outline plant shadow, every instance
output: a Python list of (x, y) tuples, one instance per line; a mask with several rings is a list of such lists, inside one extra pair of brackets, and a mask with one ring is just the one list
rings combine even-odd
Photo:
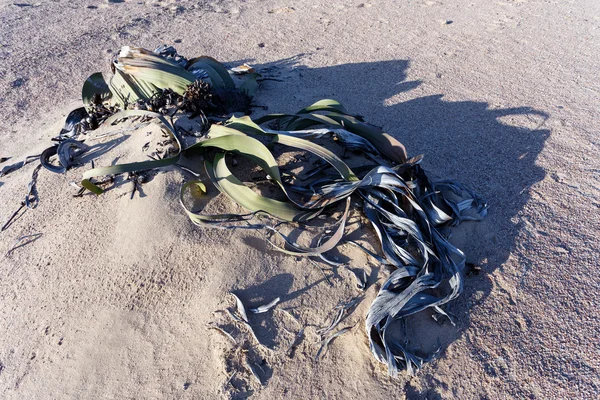
[[(131, 135), (124, 135), (110, 140), (105, 142), (98, 143), (91, 145), (87, 152), (83, 154), (80, 158), (80, 162), (83, 164), (90, 162), (95, 159), (109, 152), (113, 149), (120, 145), (128, 139)], [(116, 165), (118, 160), (117, 158), (111, 165)]]
[[(545, 178), (546, 171), (535, 162), (550, 134), (543, 126), (548, 117), (546, 113), (528, 107), (500, 108), (481, 101), (446, 101), (442, 94), (419, 96), (414, 93), (422, 81), (406, 81), (410, 61), (400, 60), (347, 64), (318, 68), (307, 67), (311, 56), (302, 54), (295, 57), (255, 66), (265, 79), (255, 101), (273, 112), (292, 113), (323, 98), (333, 98), (345, 105), (349, 112), (365, 115), (366, 121), (379, 126), (404, 144), (410, 156), (425, 154), (423, 166), (432, 180), (455, 179), (471, 187), (489, 201), (489, 215), (484, 221), (464, 224), (452, 230), (450, 240), (466, 253), (467, 261), (481, 267), (481, 274), (466, 278), (462, 295), (448, 305), (447, 311), (456, 316), (456, 326), (427, 318), (414, 325), (420, 330), (435, 332), (420, 347), (428, 352), (441, 344), (443, 358), (445, 348), (460, 337), (471, 326), (470, 311), (489, 296), (494, 286), (490, 275), (505, 262), (516, 247), (520, 225), (514, 222), (529, 200), (532, 186)], [(268, 294), (274, 289), (268, 285), (264, 288)]]
[(275, 308), (286, 308), (286, 303), (306, 293), (314, 287), (322, 283), (326, 279), (322, 278), (306, 286), (294, 291), (290, 291), (293, 286), (294, 279), (294, 275), (287, 273), (282, 273), (272, 277), (265, 281), (258, 284), (240, 289), (234, 292), (244, 304), (248, 315), (249, 321), (259, 341), (264, 345), (270, 348), (274, 348), (278, 343), (278, 326), (274, 321), (273, 310), (262, 313), (254, 313), (249, 310), (269, 303), (278, 297), (280, 300)]

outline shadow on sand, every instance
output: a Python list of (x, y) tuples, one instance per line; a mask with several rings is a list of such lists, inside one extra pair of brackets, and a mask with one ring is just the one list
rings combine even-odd
[[(311, 68), (301, 65), (307, 54), (256, 67), (267, 79), (263, 81), (256, 103), (269, 108), (267, 112), (294, 112), (322, 98), (336, 98), (350, 111), (364, 115), (366, 121), (381, 126), (405, 145), (410, 156), (425, 154), (424, 168), (432, 179), (455, 179), (470, 186), (486, 198), (489, 204), (489, 216), (482, 222), (466, 223), (455, 229), (451, 240), (466, 253), (468, 262), (481, 266), (480, 275), (465, 278), (464, 293), (447, 307), (457, 318), (455, 327), (447, 323), (440, 327), (437, 323), (431, 322), (432, 327), (438, 330), (442, 351), (440, 358), (444, 358), (444, 349), (463, 334), (470, 327), (470, 310), (489, 296), (493, 286), (490, 274), (504, 263), (516, 246), (518, 227), (513, 221), (529, 200), (531, 186), (545, 178), (545, 170), (536, 165), (536, 159), (550, 133), (547, 129), (540, 129), (547, 117), (544, 113), (527, 107), (509, 108), (495, 108), (484, 102), (464, 101), (452, 102), (444, 100), (442, 94), (420, 97), (414, 94), (422, 82), (405, 80), (409, 62), (402, 60), (349, 64), (320, 68)], [(432, 393), (421, 393), (412, 390), (410, 398), (424, 398)], [(273, 296), (286, 296), (282, 293), (272, 292)], [(265, 293), (274, 290), (264, 287)], [(399, 102), (398, 98), (410, 99)]]

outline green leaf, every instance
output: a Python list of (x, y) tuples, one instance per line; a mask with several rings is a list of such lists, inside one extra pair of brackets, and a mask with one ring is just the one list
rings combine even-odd
[(308, 151), (320, 157), (332, 165), (346, 181), (357, 181), (359, 180), (349, 167), (338, 157), (331, 151), (321, 146), (307, 140), (287, 135), (279, 134), (275, 135), (274, 142)]
[(348, 113), (343, 105), (337, 101), (332, 99), (322, 99), (311, 105), (300, 110), (297, 114), (301, 114), (314, 112), (319, 111), (336, 111), (344, 114), (348, 114)]
[(187, 70), (197, 69), (198, 68), (206, 71), (211, 81), (213, 88), (218, 89), (222, 88), (225, 89), (235, 89), (235, 85), (231, 77), (228, 72), (222, 64), (213, 58), (207, 56), (203, 56), (190, 60)]
[(235, 127), (213, 124), (209, 129), (208, 134), (207, 132), (207, 137), (214, 138), (222, 136), (233, 135), (239, 135), (246, 136), (241, 129), (235, 129)]
[(325, 116), (329, 117), (337, 122), (347, 130), (360, 136), (370, 141), (377, 150), (383, 155), (387, 157), (391, 160), (399, 164), (403, 164), (407, 159), (407, 155), (405, 147), (396, 139), (390, 135), (383, 132), (380, 128), (363, 122), (352, 116), (347, 115), (334, 112), (326, 112)]
[(83, 174), (82, 186), (83, 186), (97, 194), (101, 194), (103, 190), (92, 183), (89, 178), (99, 176), (121, 174), (122, 173), (140, 171), (172, 165), (179, 161), (180, 156), (178, 153), (176, 156), (154, 161), (148, 161), (133, 163), (122, 164), (113, 166), (95, 168), (91, 170), (87, 171)]
[(107, 83), (105, 81), (103, 76), (101, 72), (90, 75), (84, 83), (82, 90), (82, 98), (84, 106), (87, 107), (92, 103), (92, 99), (95, 94), (99, 94), (103, 100), (110, 96), (111, 93)]
[(276, 161), (270, 151), (262, 143), (255, 139), (245, 135), (241, 132), (238, 134), (232, 134), (214, 137), (205, 141), (200, 142), (186, 149), (186, 151), (204, 147), (214, 147), (222, 150), (229, 151), (239, 154), (251, 159), (257, 164), (279, 184), (282, 185), (279, 169)]
[(236, 117), (234, 114), (230, 119), (225, 122), (225, 126), (228, 128), (237, 130), (247, 134), (265, 135), (267, 133), (263, 129), (248, 116)]
[(355, 116), (347, 114), (344, 107), (337, 101), (329, 99), (325, 99), (303, 109), (298, 113), (294, 115), (278, 114), (265, 116), (258, 119), (254, 122), (260, 125), (270, 121), (277, 120), (283, 125), (283, 130), (293, 131), (305, 129), (320, 124), (332, 127), (341, 128), (367, 139), (382, 155), (399, 164), (403, 164), (407, 158), (407, 154), (403, 145), (396, 139), (379, 128), (361, 121)]
[(349, 181), (356, 181), (359, 179), (356, 176), (344, 162), (331, 151), (313, 142), (298, 137), (282, 134), (275, 134), (264, 130), (258, 125), (251, 120), (249, 116), (237, 117), (233, 116), (226, 123), (225, 127), (239, 130), (245, 133), (252, 134), (270, 135), (274, 137), (274, 142), (308, 151), (322, 158), (336, 168), (343, 178)]
[(271, 242), (272, 245), (279, 251), (296, 256), (318, 256), (335, 248), (343, 236), (346, 223), (350, 207), (350, 197), (347, 197), (346, 202), (345, 211), (339, 222), (339, 226), (330, 238), (326, 240), (323, 244), (313, 248), (303, 248), (293, 243), (285, 236), (275, 229), (271, 228), (272, 231), (282, 237), (285, 241), (287, 246), (291, 248), (292, 250), (281, 248)]
[(257, 91), (259, 87), (259, 85), (256, 78), (260, 77), (260, 74), (256, 73), (252, 73), (247, 75), (246, 79), (240, 87), (239, 90), (251, 98), (254, 97), (254, 96)]
[(143, 97), (138, 88), (136, 87), (128, 76), (119, 70), (115, 70), (114, 74), (109, 83), (109, 88), (112, 94), (112, 98), (120, 107), (124, 107), (128, 104), (134, 103), (139, 99)]
[(135, 78), (136, 89), (144, 94), (146, 99), (154, 93), (147, 93), (153, 86), (145, 86), (140, 82), (144, 81), (148, 85), (152, 85), (157, 88), (162, 89), (170, 89), (182, 95), (190, 84), (196, 80), (194, 75), (176, 63), (172, 62), (154, 54), (144, 49), (136, 48), (123, 47), (119, 55), (115, 64), (115, 68), (120, 71)]
[[(227, 223), (243, 221), (253, 218), (256, 213), (242, 214), (217, 214), (211, 215), (198, 212), (192, 211), (185, 205), (184, 200), (185, 192), (189, 189), (194, 187), (202, 193), (206, 193), (206, 186), (200, 181), (196, 180), (192, 180), (185, 183), (182, 187), (180, 193), (180, 204), (192, 222), (197, 225), (202, 226), (213, 226), (215, 225), (222, 226)], [(208, 169), (212, 169), (212, 163), (206, 163)]]
[(306, 221), (317, 216), (322, 210), (312, 211), (308, 211), (297, 208), (288, 202), (283, 202), (259, 195), (246, 186), (231, 173), (226, 164), (224, 153), (216, 153), (211, 175), (210, 168), (208, 168), (210, 178), (216, 183), (216, 187), (241, 206), (253, 212), (265, 212), (278, 219), (286, 221)]
[(162, 114), (155, 113), (141, 110), (126, 110), (115, 114), (105, 121), (104, 125), (111, 125), (112, 123), (121, 119), (133, 116), (148, 116), (153, 117), (159, 120), (163, 129), (170, 133), (175, 138), (180, 152), (173, 157), (157, 160), (123, 164), (105, 167), (100, 167), (84, 172), (81, 185), (96, 194), (103, 194), (103, 190), (90, 181), (90, 178), (105, 175), (111, 175), (144, 170), (168, 166), (176, 163), (180, 159), (181, 144), (172, 125), (166, 120)]

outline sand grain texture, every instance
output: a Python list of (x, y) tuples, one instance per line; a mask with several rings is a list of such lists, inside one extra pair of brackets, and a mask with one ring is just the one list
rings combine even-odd
[[(333, 306), (358, 294), (351, 275), (340, 268), (330, 288), (313, 264), (269, 250), (258, 233), (198, 229), (189, 222), (176, 201), (183, 175), (175, 171), (158, 175), (131, 201), (126, 184), (97, 198), (89, 194), (74, 200), (69, 182), (80, 178), (83, 167), (61, 176), (40, 171), (38, 208), (25, 214), (0, 235), (0, 397), (5, 399), (102, 398), (242, 398), (249, 393), (258, 399), (297, 398), (430, 398), (597, 398), (600, 386), (598, 250), (600, 246), (600, 168), (598, 60), (600, 56), (600, 3), (594, 0), (418, 1), (349, 2), (345, 1), (80, 1), (15, 2), (2, 0), (0, 4), (0, 156), (20, 158), (43, 150), (59, 130), (68, 112), (80, 104), (81, 84), (92, 72), (107, 71), (110, 58), (123, 44), (152, 48), (161, 43), (174, 44), (184, 56), (208, 55), (232, 65), (248, 62), (282, 81), (265, 81), (254, 103), (269, 107), (268, 112), (293, 112), (321, 98), (334, 98), (399, 139), (411, 155), (425, 154), (424, 168), (434, 177), (458, 179), (487, 197), (491, 209), (485, 222), (460, 226), (452, 238), (483, 271), (466, 279), (464, 294), (448, 308), (457, 318), (456, 329), (447, 324), (438, 327), (445, 350), (415, 378), (390, 379), (370, 355), (362, 324), (377, 287), (371, 285), (364, 300), (339, 328), (358, 322), (355, 328), (333, 341), (321, 362), (312, 361), (318, 347), (316, 329), (327, 324)], [(230, 375), (231, 342), (206, 324), (227, 319), (216, 311), (232, 305), (230, 290), (254, 307), (280, 297), (278, 308), (288, 309), (308, 329), (293, 358), (283, 355), (300, 327), (278, 311), (248, 317), (261, 341), (276, 352), (250, 349), (249, 358), (264, 365), (258, 373), (266, 386), (260, 387), (246, 370), (238, 373), (226, 389), (222, 388)], [(0, 179), (0, 222), (4, 222), (23, 198), (34, 164)], [(140, 139), (130, 134), (104, 155), (106, 163), (139, 148)], [(39, 240), (3, 256), (19, 236), (41, 232)], [(361, 253), (353, 252), (352, 266), (366, 269), (374, 282), (377, 271)], [(233, 331), (239, 339), (245, 334), (242, 328)]]

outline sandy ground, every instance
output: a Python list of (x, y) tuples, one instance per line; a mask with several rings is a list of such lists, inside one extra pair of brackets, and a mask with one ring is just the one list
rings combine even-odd
[[(333, 342), (323, 360), (315, 362), (315, 327), (325, 325), (335, 304), (358, 294), (350, 275), (342, 270), (331, 272), (332, 288), (312, 264), (270, 250), (258, 233), (205, 230), (193, 226), (177, 205), (177, 191), (184, 177), (176, 172), (162, 174), (144, 186), (145, 197), (128, 198), (129, 185), (100, 197), (73, 198), (69, 181), (80, 179), (81, 167), (61, 176), (41, 170), (38, 187), (41, 202), (0, 235), (0, 398), (9, 399), (108, 398), (322, 398), (496, 399), (509, 398), (597, 398), (600, 387), (598, 250), (600, 246), (600, 166), (599, 115), (600, 3), (595, 0), (553, 0), (335, 1), (69, 1), (0, 1), (0, 156), (22, 157), (42, 150), (59, 130), (68, 111), (80, 105), (81, 84), (92, 72), (107, 71), (110, 57), (122, 44), (154, 48), (161, 43), (174, 44), (184, 56), (209, 55), (229, 64), (245, 62), (276, 72), (281, 81), (265, 81), (254, 102), (273, 112), (292, 112), (321, 98), (334, 98), (403, 141), (410, 155), (425, 154), (425, 167), (433, 177), (458, 179), (482, 193), (490, 203), (489, 217), (483, 222), (461, 226), (453, 238), (483, 273), (466, 279), (464, 294), (449, 309), (457, 318), (457, 327), (445, 324), (439, 328), (445, 350), (416, 377), (387, 378), (385, 368), (371, 357), (361, 324), (383, 276), (363, 255), (353, 253), (352, 266), (367, 269), (371, 284), (366, 297), (346, 322), (359, 325)], [(227, 319), (216, 311), (233, 305), (226, 293), (233, 290), (249, 305), (282, 297), (280, 306), (300, 321), (280, 311), (250, 317), (260, 340), (273, 350), (249, 348), (249, 356), (263, 367), (259, 372), (264, 388), (242, 369), (224, 389), (231, 370), (232, 343), (206, 324)], [(33, 164), (0, 179), (0, 223), (5, 221), (22, 200), (33, 168)], [(301, 325), (308, 334), (292, 359), (283, 354)], [(16, 237), (42, 232), (40, 239), (5, 256)], [(132, 135), (106, 159), (114, 160), (139, 145)], [(237, 329), (238, 341), (246, 334)]]

